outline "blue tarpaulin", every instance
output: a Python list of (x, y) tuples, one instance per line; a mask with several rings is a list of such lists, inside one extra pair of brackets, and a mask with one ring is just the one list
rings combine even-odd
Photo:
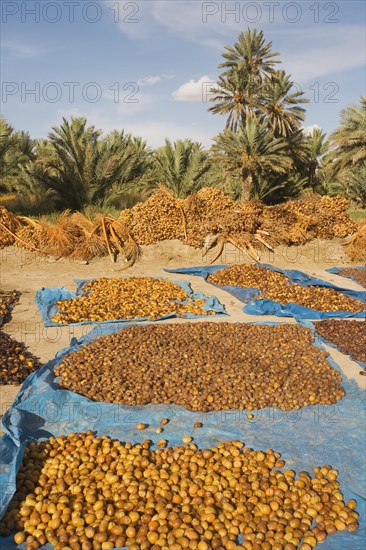
[(327, 269), (326, 271), (333, 274), (336, 274), (342, 277), (349, 278), (356, 281), (357, 282), (353, 275), (342, 275), (341, 272), (342, 270), (350, 268), (353, 269), (361, 270), (365, 270), (366, 268), (366, 266), (352, 266), (347, 268), (335, 267)]
[[(55, 326), (68, 326), (52, 321), (52, 317), (57, 314), (58, 309), (55, 303), (60, 300), (68, 300), (82, 295), (83, 288), (87, 282), (94, 279), (88, 279), (86, 280), (76, 280), (77, 288), (75, 292), (71, 292), (63, 287), (47, 288), (44, 287), (37, 292), (35, 299), (43, 320), (46, 327)], [(225, 308), (215, 296), (206, 297), (202, 292), (195, 293), (194, 294), (188, 281), (172, 281), (180, 286), (187, 294), (190, 299), (200, 299), (204, 300), (203, 310), (208, 311), (214, 311), (218, 314), (222, 314), (227, 315)], [(68, 325), (76, 325), (99, 324), (117, 322), (136, 322), (149, 320), (146, 316), (140, 318), (112, 320), (103, 322), (89, 321), (74, 323)], [(157, 321), (177, 317), (175, 313), (163, 316), (154, 320)], [(205, 317), (205, 315), (195, 315), (188, 313), (183, 318), (190, 318)]]
[[(282, 273), (288, 277), (292, 283), (304, 286), (318, 286), (332, 289), (343, 293), (350, 297), (365, 303), (365, 310), (359, 313), (348, 312), (344, 311), (328, 312), (310, 309), (295, 303), (290, 302), (284, 305), (272, 300), (266, 299), (253, 300), (254, 297), (260, 296), (260, 291), (255, 288), (244, 288), (237, 286), (221, 286), (208, 282), (228, 292), (241, 301), (247, 302), (243, 310), (245, 313), (255, 315), (273, 315), (281, 317), (295, 317), (306, 319), (345, 318), (349, 317), (356, 318), (362, 318), (366, 317), (366, 292), (359, 292), (341, 288), (322, 280), (310, 276), (298, 270), (283, 270), (274, 267), (268, 264), (257, 264), (260, 266)], [(226, 265), (217, 265), (213, 266), (205, 266), (188, 268), (172, 269), (165, 269), (166, 272), (200, 276), (206, 280), (212, 274), (219, 270), (230, 267)]]
[[(360, 529), (354, 533), (339, 532), (325, 541), (321, 547), (325, 550), (365, 550), (365, 443), (364, 438), (365, 392), (359, 388), (355, 381), (342, 375), (342, 384), (346, 391), (345, 397), (334, 406), (309, 406), (293, 412), (283, 412), (276, 408), (267, 408), (257, 411), (251, 411), (254, 417), (251, 421), (246, 418), (246, 411), (235, 410), (206, 413), (193, 412), (174, 405), (152, 405), (133, 407), (94, 402), (87, 398), (58, 387), (53, 371), (65, 354), (77, 349), (99, 336), (115, 332), (130, 325), (124, 324), (110, 324), (96, 327), (87, 336), (78, 341), (73, 339), (69, 348), (60, 351), (56, 358), (45, 365), (26, 379), (13, 405), (4, 415), (3, 426), (6, 435), (0, 442), (2, 461), (0, 472), (0, 482), (3, 490), (0, 496), (0, 517), (3, 513), (15, 489), (15, 476), (27, 441), (92, 429), (98, 436), (105, 435), (125, 441), (136, 443), (148, 438), (155, 443), (161, 436), (154, 432), (162, 417), (168, 417), (170, 421), (163, 433), (170, 446), (181, 445), (183, 435), (191, 435), (200, 448), (214, 446), (220, 442), (236, 439), (244, 441), (247, 446), (257, 449), (271, 448), (281, 453), (287, 468), (312, 473), (312, 467), (328, 464), (339, 471), (339, 479), (345, 499), (355, 498), (360, 516)], [(1, 550), (16, 549), (11, 537), (0, 539)], [(142, 432), (135, 429), (139, 421), (148, 424), (148, 428)], [(201, 430), (194, 430), (193, 426), (196, 421), (204, 422)], [(340, 368), (329, 358), (335, 369)], [(321, 347), (317, 339), (315, 344)]]

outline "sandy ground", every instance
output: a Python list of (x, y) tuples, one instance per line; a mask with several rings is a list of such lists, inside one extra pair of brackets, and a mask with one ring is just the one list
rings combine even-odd
[[(20, 302), (14, 308), (11, 321), (5, 325), (4, 330), (14, 338), (25, 343), (33, 353), (45, 362), (53, 358), (57, 351), (68, 346), (72, 337), (79, 337), (90, 332), (92, 326), (60, 327), (45, 328), (34, 301), (36, 291), (42, 287), (62, 286), (75, 291), (74, 279), (80, 279), (103, 276), (163, 276), (178, 280), (188, 279), (194, 291), (203, 291), (206, 295), (215, 294), (225, 306), (230, 317), (209, 317), (210, 321), (250, 322), (268, 320), (293, 323), (294, 319), (286, 319), (268, 316), (264, 317), (245, 315), (242, 310), (243, 304), (227, 293), (213, 287), (199, 277), (166, 274), (162, 269), (206, 265), (210, 262), (210, 256), (203, 258), (201, 251), (185, 245), (178, 241), (167, 241), (143, 248), (143, 257), (131, 268), (124, 270), (122, 261), (112, 264), (109, 258), (97, 259), (86, 265), (64, 259), (57, 261), (43, 257), (25, 250), (12, 247), (0, 250), (0, 288), (4, 290), (19, 290), (21, 294)], [(324, 272), (328, 267), (353, 265), (345, 256), (340, 240), (331, 241), (314, 241), (298, 247), (279, 247), (273, 252), (263, 253), (261, 259), (262, 263), (270, 263), (281, 268), (302, 270), (310, 275), (318, 277), (343, 287), (355, 290), (363, 290), (360, 286), (351, 280)], [(347, 376), (355, 379), (361, 387), (366, 388), (366, 377), (360, 374), (361, 368), (346, 356), (329, 347), (325, 348), (337, 362)], [(20, 386), (0, 386), (0, 415), (10, 406), (18, 391)], [(217, 263), (229, 264), (243, 262), (249, 259), (232, 247), (227, 247)], [(186, 322), (178, 319), (169, 322)], [(201, 318), (194, 322), (206, 320)]]

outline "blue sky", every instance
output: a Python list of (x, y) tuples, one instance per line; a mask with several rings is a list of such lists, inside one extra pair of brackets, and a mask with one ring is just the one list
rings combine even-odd
[(365, 91), (365, 7), (363, 1), (309, 1), (285, 2), (281, 1), (245, 2), (154, 0), (137, 1), (119, 0), (67, 0), (41, 1), (1, 0), (1, 87), (2, 95), (1, 112), (16, 129), (28, 130), (32, 137), (46, 137), (52, 126), (59, 125), (64, 117), (86, 115), (88, 122), (105, 131), (121, 129), (143, 137), (153, 147), (161, 145), (165, 139), (190, 138), (209, 146), (211, 138), (223, 129), (225, 119), (207, 112), (208, 103), (206, 91), (219, 74), (218, 66), (225, 45), (235, 43), (238, 33), (251, 27), (263, 30), (265, 37), (281, 55), (282, 67), (304, 91), (311, 102), (307, 107), (305, 126), (319, 125), (328, 133), (338, 125), (340, 111), (351, 102), (356, 103)]

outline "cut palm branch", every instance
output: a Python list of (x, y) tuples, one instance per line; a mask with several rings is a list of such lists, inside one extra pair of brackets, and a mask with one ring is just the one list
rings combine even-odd
[(211, 264), (215, 262), (221, 255), (223, 251), (226, 243), (232, 244), (233, 246), (247, 255), (252, 259), (257, 262), (260, 258), (259, 254), (251, 244), (248, 237), (244, 235), (238, 235), (232, 236), (224, 234), (220, 234), (216, 235), (207, 235), (205, 242), (205, 246), (203, 250), (203, 257), (215, 246), (217, 246), (217, 249), (213, 258), (210, 262)]
[(260, 261), (260, 257), (258, 253), (251, 244), (248, 239), (240, 235), (238, 235), (234, 237), (227, 237), (226, 240), (238, 249), (245, 253), (252, 259), (256, 262)]
[(2, 229), (11, 235), (14, 239), (16, 241), (24, 245), (25, 245), (26, 248), (30, 247), (33, 251), (38, 252), (42, 254), (47, 254), (46, 252), (41, 250), (35, 246), (30, 242), (28, 242), (24, 240), (15, 233), (14, 233), (3, 224), (0, 221), (0, 228)]
[(215, 262), (221, 255), (224, 249), (225, 243), (226, 242), (224, 237), (223, 236), (219, 236), (217, 240), (215, 242), (217, 243), (218, 249), (214, 257), (210, 262), (211, 264)]
[(14, 195), (11, 195), (0, 197), (0, 202), (5, 202), (10, 201), (15, 199), (17, 195), (13, 194)]
[(219, 236), (218, 234), (214, 235), (208, 235), (205, 237), (203, 251), (203, 257), (205, 257), (209, 250), (217, 243)]
[(274, 250), (272, 246), (265, 241), (260, 235), (256, 234), (254, 235), (254, 239), (255, 239), (263, 245), (268, 249), (271, 251), (273, 251)]
[(352, 260), (366, 262), (366, 222), (360, 226), (355, 234), (351, 236), (344, 239), (343, 244), (347, 247), (346, 249), (348, 254)]
[(77, 212), (71, 215), (71, 221), (77, 229), (78, 233), (78, 241), (71, 254), (70, 258), (77, 260), (86, 261), (88, 262), (95, 257), (104, 257), (107, 253), (107, 249), (106, 244), (102, 237), (97, 233), (98, 225), (83, 214), (79, 212)]

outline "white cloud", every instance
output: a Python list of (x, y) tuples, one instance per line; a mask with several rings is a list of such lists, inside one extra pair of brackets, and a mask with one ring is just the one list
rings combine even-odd
[(152, 14), (153, 1), (143, 1), (125, 2), (125, 0), (107, 0), (104, 4), (105, 9), (113, 21), (117, 23), (120, 31), (132, 39), (135, 39), (147, 41), (151, 39), (155, 25), (154, 18)]
[(155, 76), (148, 76), (138, 80), (137, 82), (138, 86), (153, 86), (162, 80), (163, 79), (159, 76), (157, 75)]
[[(275, 7), (275, 25), (269, 19), (269, 7), (260, 10), (261, 17), (257, 24), (252, 23), (248, 12), (241, 9), (239, 2), (229, 6), (216, 3), (189, 2), (178, 0), (169, 3), (165, 0), (138, 1), (138, 24), (127, 24), (121, 21), (118, 28), (133, 39), (150, 40), (156, 33), (169, 32), (182, 39), (198, 44), (219, 54), (224, 48), (225, 44), (232, 44), (241, 30), (253, 25), (263, 30), (267, 40), (272, 40), (274, 49), (280, 51), (283, 69), (290, 73), (295, 81), (301, 85), (313, 81), (318, 78), (339, 73), (364, 65), (364, 48), (365, 32), (362, 24), (344, 24), (340, 22), (336, 25), (315, 24), (313, 11), (303, 8), (301, 20), (295, 24), (287, 23), (280, 6)], [(239, 13), (230, 15), (230, 10), (235, 8)], [(185, 99), (185, 101), (198, 101), (198, 99)], [(244, 18), (243, 13), (248, 15), (249, 19)]]
[(24, 59), (37, 57), (43, 54), (43, 51), (38, 47), (31, 44), (27, 44), (19, 40), (13, 41), (3, 41), (2, 46), (5, 52), (13, 57), (22, 58)]
[(148, 86), (153, 86), (162, 81), (175, 79), (175, 75), (163, 74), (161, 75), (153, 75), (147, 76), (138, 80), (137, 81), (137, 85), (141, 87)]
[(202, 17), (202, 2), (188, 2), (176, 1), (173, 3), (162, 0), (158, 0), (152, 4), (153, 9), (152, 12), (155, 20), (161, 25), (166, 27), (173, 31), (183, 34), (192, 40), (193, 35), (197, 35), (197, 31), (201, 29), (201, 34), (206, 34), (206, 32), (211, 25), (203, 24)]
[(194, 102), (207, 102), (207, 98), (210, 90), (215, 83), (210, 77), (204, 76), (197, 80), (190, 80), (179, 87), (171, 94), (175, 101)]
[[(160, 32), (162, 28), (180, 35), (186, 39), (199, 43), (203, 43), (206, 38), (217, 37), (218, 34), (225, 35), (232, 27), (232, 23), (229, 19), (223, 24), (218, 16), (211, 18), (209, 17), (206, 25), (203, 21), (203, 6), (201, 2), (190, 2), (178, 0), (171, 1), (159, 0), (140, 1), (130, 2), (133, 4), (135, 13), (134, 17), (126, 17), (124, 10), (124, 4), (121, 0), (107, 0), (105, 5), (107, 8), (111, 17), (113, 17), (113, 12), (119, 11), (119, 18), (118, 25), (121, 32), (133, 39), (141, 40), (145, 42), (154, 38), (156, 33)], [(234, 22), (233, 26), (239, 28), (239, 25)], [(121, 4), (117, 11), (117, 1)], [(134, 23), (129, 21), (133, 19), (137, 21)], [(128, 10), (132, 12), (132, 6)]]
[[(274, 49), (280, 51), (283, 69), (292, 74), (293, 78), (300, 84), (324, 76), (337, 73), (364, 65), (364, 52), (365, 30), (362, 24), (348, 24), (340, 22), (336, 25), (315, 24), (313, 10), (302, 8), (302, 18), (297, 23), (290, 23), (283, 16), (283, 11), (280, 6), (276, 6), (274, 23), (269, 20), (269, 7), (260, 8), (260, 18), (257, 23), (250, 19), (250, 13), (242, 9), (242, 3), (233, 3), (228, 6), (224, 3), (208, 3), (180, 1), (153, 0), (135, 3), (139, 10), (137, 17), (139, 22), (135, 24), (129, 24), (121, 21), (119, 25), (120, 30), (132, 38), (148, 41), (157, 33), (169, 32), (185, 40), (193, 42), (219, 53), (223, 51), (225, 44), (233, 44), (239, 32), (254, 26), (263, 30), (267, 40), (272, 40)], [(239, 12), (230, 15), (231, 8)]]
[(230, 10), (230, 6), (225, 3), (212, 2), (215, 13), (210, 15), (210, 7), (208, 2), (191, 2), (176, 0), (173, 2), (167, 2), (164, 0), (157, 0), (152, 3), (152, 16), (157, 23), (175, 33), (179, 34), (186, 39), (215, 48), (224, 46), (225, 37), (231, 37), (236, 38), (237, 34), (243, 30), (243, 25), (248, 26), (247, 22), (243, 20), (240, 11), (240, 2), (232, 3), (234, 10), (238, 13), (225, 16), (225, 9)]
[(306, 127), (303, 127), (302, 130), (305, 135), (308, 136), (312, 135), (312, 134), (315, 129), (322, 130), (322, 129), (318, 124), (314, 124)]
[(294, 80), (299, 83), (309, 82), (314, 79), (331, 75), (362, 66), (365, 59), (364, 50), (365, 31), (363, 25), (337, 25), (337, 32), (328, 27), (334, 27), (330, 24), (327, 28), (322, 27), (320, 34), (315, 36), (312, 26), (287, 33), (289, 48), (280, 53), (284, 69), (291, 74)]

